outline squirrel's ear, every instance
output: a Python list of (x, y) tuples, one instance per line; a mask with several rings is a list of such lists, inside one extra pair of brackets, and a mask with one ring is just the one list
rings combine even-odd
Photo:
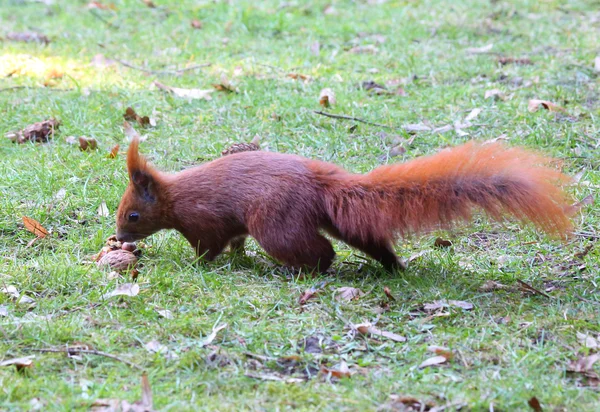
[(148, 201), (152, 201), (156, 200), (156, 183), (152, 173), (152, 168), (147, 163), (146, 159), (138, 153), (139, 141), (137, 137), (132, 139), (127, 154), (127, 167), (131, 181), (139, 195)]

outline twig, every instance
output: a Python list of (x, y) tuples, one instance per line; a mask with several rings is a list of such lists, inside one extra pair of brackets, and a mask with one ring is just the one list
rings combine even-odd
[(324, 116), (336, 119), (340, 119), (349, 120), (355, 121), (370, 125), (387, 128), (396, 129), (397, 127), (390, 126), (382, 124), (371, 122), (358, 118), (345, 115), (337, 115), (320, 111), (312, 111), (315, 113)]
[(118, 26), (112, 23), (105, 19), (97, 13), (96, 12), (95, 10), (91, 9), (88, 11), (95, 17), (107, 25), (112, 28), (118, 28)]
[(519, 279), (517, 279), (517, 282), (525, 289), (536, 294), (538, 294), (545, 297), (549, 299), (551, 299), (551, 297), (545, 293), (535, 288)]
[(151, 74), (158, 75), (168, 75), (166, 74), (176, 75), (180, 74), (184, 72), (200, 68), (209, 66), (213, 63), (205, 63), (171, 71), (157, 71), (142, 67), (133, 65), (126, 61), (115, 58), (111, 59), (126, 67)]
[(32, 89), (49, 91), (60, 92), (62, 92), (73, 91), (77, 89), (72, 88), (62, 89), (43, 87), (18, 86), (11, 86), (13, 87), (9, 87), (0, 89), (0, 92), (9, 91), (7, 90), (26, 89)]
[(145, 369), (140, 366), (129, 361), (108, 353), (95, 350), (72, 348), (68, 348), (63, 349), (43, 348), (42, 349), (32, 348), (28, 349), (31, 351), (47, 353), (56, 353), (79, 354), (87, 354), (101, 356), (113, 359), (129, 365), (129, 366), (142, 371)]

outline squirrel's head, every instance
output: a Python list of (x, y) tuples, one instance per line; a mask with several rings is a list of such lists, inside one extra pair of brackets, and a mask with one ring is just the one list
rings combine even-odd
[(147, 163), (146, 159), (138, 153), (139, 139), (135, 137), (130, 144), (127, 155), (127, 167), (129, 175), (129, 183), (119, 205), (116, 218), (117, 228), (117, 240), (125, 242), (131, 242), (142, 239), (164, 228), (165, 217), (163, 210), (166, 206), (164, 197), (165, 195), (160, 173)]

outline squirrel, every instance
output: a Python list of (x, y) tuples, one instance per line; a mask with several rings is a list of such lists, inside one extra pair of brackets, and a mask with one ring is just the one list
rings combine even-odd
[(292, 268), (303, 268), (325, 272), (336, 256), (332, 245), (323, 232), (363, 252), (383, 265), (389, 271), (406, 268), (392, 247), (396, 238), (437, 228), (447, 229), (459, 221), (469, 221), (475, 208), (483, 209), (493, 220), (502, 221), (508, 214), (524, 223), (529, 222), (551, 235), (565, 238), (572, 229), (569, 210), (570, 199), (561, 187), (571, 179), (553, 167), (553, 160), (521, 148), (508, 148), (499, 143), (484, 144), (471, 142), (403, 163), (379, 166), (367, 174), (353, 174), (333, 164), (289, 154), (261, 151), (235, 153), (177, 173), (166, 173), (153, 168), (138, 151), (139, 139), (133, 138), (127, 153), (127, 167), (130, 180), (118, 208), (116, 219), (118, 240), (124, 242), (137, 241), (163, 229), (174, 229), (182, 233), (200, 257), (211, 262), (229, 245), (232, 250), (243, 248), (244, 238), (250, 234), (272, 258)]

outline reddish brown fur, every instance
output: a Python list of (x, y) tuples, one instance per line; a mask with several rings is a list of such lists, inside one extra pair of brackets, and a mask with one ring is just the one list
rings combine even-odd
[[(306, 159), (298, 156), (267, 152), (246, 152), (234, 154), (176, 174), (165, 174), (151, 167), (138, 153), (138, 141), (134, 140), (129, 148), (127, 162), (131, 180), (117, 212), (118, 237), (125, 242), (140, 239), (162, 229), (175, 229), (181, 232), (201, 256), (211, 261), (229, 244), (241, 247), (240, 237), (251, 235), (273, 257), (290, 266), (328, 269), (335, 255), (330, 242), (320, 233), (320, 229), (377, 259), (389, 270), (401, 266), (393, 250), (395, 236), (421, 232), (437, 227), (448, 227), (459, 220), (468, 220), (474, 208), (481, 208), (498, 221), (510, 214), (523, 222), (530, 221), (550, 234), (564, 236), (571, 230), (571, 224), (566, 214), (569, 202), (560, 185), (569, 180), (566, 176), (548, 166), (550, 160), (518, 148), (505, 148), (499, 144), (482, 145), (471, 143), (406, 163), (380, 167), (365, 175), (352, 174), (332, 164)], [(128, 222), (131, 212), (139, 213), (138, 222)]]

